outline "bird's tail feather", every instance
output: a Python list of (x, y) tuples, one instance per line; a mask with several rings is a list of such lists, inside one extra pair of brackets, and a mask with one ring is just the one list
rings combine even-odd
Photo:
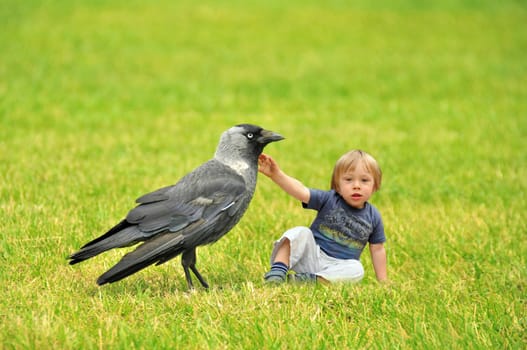
[(113, 227), (108, 231), (104, 234), (97, 238), (87, 243), (83, 246), (80, 248), (85, 248), (95, 244), (106, 239), (111, 236), (123, 230), (128, 227), (133, 226), (134, 225), (128, 222), (124, 219)]
[(132, 245), (144, 239), (144, 236), (140, 230), (135, 226), (129, 226), (117, 232), (113, 231), (111, 235), (105, 234), (105, 239), (100, 239), (101, 237), (85, 245), (78, 251), (69, 256), (70, 261), (69, 264), (73, 265), (93, 257), (106, 251), (111, 249), (124, 247)]
[(183, 236), (169, 233), (157, 237), (153, 240), (144, 243), (135, 250), (127, 254), (113, 267), (98, 278), (97, 283), (99, 285), (116, 282), (128, 276), (157, 262), (162, 261), (164, 257), (168, 254), (173, 257), (184, 252), (183, 240)]

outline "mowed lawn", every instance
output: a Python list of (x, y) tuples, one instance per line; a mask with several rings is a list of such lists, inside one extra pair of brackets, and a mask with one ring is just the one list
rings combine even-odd
[[(527, 347), (527, 246), (526, 242), (527, 168), (527, 7), (522, 1), (380, 1), (242, 1), (24, 1), (0, 0), (0, 290), (0, 349), (346, 349), (522, 349)], [(383, 187), (370, 200), (383, 214), (386, 233), (390, 284), (377, 284), (367, 249), (361, 258), (367, 274), (360, 284), (267, 286), (262, 283), (273, 241), (291, 226), (309, 225), (315, 213), (304, 209), (261, 175), (252, 204), (241, 222), (216, 244), (198, 249), (198, 266), (212, 287), (188, 292), (179, 259), (144, 270), (116, 284), (98, 287), (94, 281), (129, 249), (109, 252), (77, 266), (68, 266), (66, 256), (122, 219), (140, 195), (173, 183), (213, 155), (220, 134), (234, 124), (252, 122), (285, 135), (286, 139), (267, 148), (285, 171), (311, 187), (328, 189), (333, 165), (342, 153), (358, 147), (376, 156), (383, 170)]]

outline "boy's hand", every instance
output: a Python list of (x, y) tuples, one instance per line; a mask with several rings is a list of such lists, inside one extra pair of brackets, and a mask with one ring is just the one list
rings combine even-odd
[(284, 173), (273, 158), (268, 155), (262, 153), (259, 157), (258, 161), (259, 165), (259, 171), (268, 177), (277, 184), (287, 193), (304, 203), (308, 203), (310, 198), (310, 190), (298, 180)]
[(262, 153), (259, 157), (258, 164), (259, 164), (259, 168), (258, 170), (265, 175), (269, 177), (273, 177), (271, 176), (279, 171), (279, 169), (278, 165), (271, 156)]

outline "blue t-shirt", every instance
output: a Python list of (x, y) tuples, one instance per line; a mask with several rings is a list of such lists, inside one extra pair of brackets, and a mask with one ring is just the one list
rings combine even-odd
[(310, 189), (310, 199), (308, 204), (303, 203), (304, 208), (318, 211), (317, 215), (310, 227), (313, 233), (316, 242), (325, 253), (335, 258), (342, 259), (354, 259), (359, 260), (361, 254), (367, 243), (375, 244), (382, 243), (386, 241), (382, 219), (378, 210), (372, 205), (366, 202), (364, 208), (360, 209), (354, 208), (347, 204), (343, 198), (334, 190), (326, 191), (314, 189)]

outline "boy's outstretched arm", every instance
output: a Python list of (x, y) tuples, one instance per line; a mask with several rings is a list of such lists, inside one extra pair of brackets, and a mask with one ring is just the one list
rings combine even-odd
[(308, 203), (310, 198), (310, 190), (298, 180), (288, 175), (282, 171), (274, 159), (270, 156), (266, 154), (261, 154), (259, 158), (259, 171), (268, 177), (279, 186), (287, 193), (304, 203)]
[(369, 244), (369, 247), (371, 255), (373, 265), (376, 276), (379, 282), (387, 282), (387, 266), (386, 253), (385, 248), (383, 243), (379, 244)]

